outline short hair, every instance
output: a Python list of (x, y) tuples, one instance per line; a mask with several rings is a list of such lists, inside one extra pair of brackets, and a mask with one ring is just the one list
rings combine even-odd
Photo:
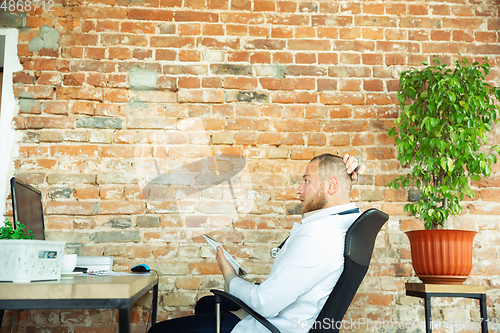
[(330, 177), (334, 176), (338, 178), (340, 187), (346, 194), (350, 195), (351, 190), (352, 186), (352, 181), (350, 176), (347, 172), (347, 169), (342, 157), (332, 154), (326, 153), (317, 156), (313, 158), (310, 162), (311, 163), (318, 161), (318, 168), (319, 178), (321, 182), (327, 181)]

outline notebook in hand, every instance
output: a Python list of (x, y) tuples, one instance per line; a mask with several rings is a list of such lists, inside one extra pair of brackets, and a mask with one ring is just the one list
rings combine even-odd
[(236, 273), (239, 277), (243, 277), (247, 275), (247, 273), (239, 263), (223, 248), (220, 244), (210, 237), (206, 235), (203, 235), (204, 239), (206, 240), (208, 244), (210, 244), (214, 251), (217, 251), (217, 247), (221, 247), (223, 251), (225, 257), (231, 265)]

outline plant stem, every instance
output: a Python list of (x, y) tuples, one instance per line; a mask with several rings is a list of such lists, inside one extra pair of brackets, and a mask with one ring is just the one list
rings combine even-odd
[[(444, 210), (445, 211), (449, 210), (448, 209), (448, 198), (444, 198), (443, 202)], [(443, 219), (442, 225), (443, 229), (447, 229), (447, 227), (448, 229), (447, 220), (444, 216)]]

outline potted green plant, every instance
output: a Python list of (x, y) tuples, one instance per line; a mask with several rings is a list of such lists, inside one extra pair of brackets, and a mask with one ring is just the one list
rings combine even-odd
[[(470, 180), (480, 180), (482, 176), (488, 177), (492, 171), (492, 164), (496, 163), (499, 150), (498, 144), (486, 149), (488, 134), (497, 120), (498, 105), (493, 102), (500, 99), (500, 90), (486, 83), (486, 77), (490, 72), (490, 65), (486, 60), (481, 64), (475, 62), (470, 64), (466, 57), (460, 57), (451, 68), (444, 64), (435, 55), (432, 66), (425, 62), (423, 68), (404, 71), (400, 74), (400, 87), (398, 98), (402, 112), (395, 122), (395, 127), (389, 130), (389, 136), (395, 138), (398, 154), (397, 158), (403, 167), (412, 169), (406, 174), (397, 177), (387, 185), (397, 190), (401, 188), (415, 188), (420, 190), (421, 196), (420, 200), (406, 204), (404, 210), (423, 221), (427, 230), (410, 231), (406, 233), (410, 240), (413, 267), (420, 279), (427, 283), (462, 283), (470, 273), (472, 266), (472, 245), (476, 231), (446, 230), (446, 222), (450, 216), (455, 216), (462, 211), (461, 202), (465, 196), (472, 198), (475, 194), (470, 185)], [(462, 252), (458, 254), (447, 253), (452, 249)], [(456, 261), (463, 257), (466, 262), (461, 264)]]
[(0, 281), (10, 281), (18, 283), (23, 283), (42, 280), (59, 280), (61, 276), (61, 267), (64, 248), (66, 243), (62, 241), (33, 240), (35, 236), (32, 231), (27, 231), (24, 224), (16, 222), (16, 229), (7, 218), (0, 230), (0, 264)]

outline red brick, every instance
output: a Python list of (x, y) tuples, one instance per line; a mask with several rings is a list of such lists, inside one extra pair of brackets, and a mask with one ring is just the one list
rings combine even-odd
[[(219, 18), (219, 15), (215, 13), (200, 12), (182, 11), (177, 11), (179, 12), (175, 12), (173, 17), (175, 22), (218, 22)], [(171, 21), (171, 17), (170, 19), (166, 19), (166, 21)]]
[(254, 26), (249, 26), (249, 34), (250, 36), (259, 37), (270, 37), (270, 28), (266, 27)]
[(313, 93), (305, 92), (271, 92), (271, 98), (273, 103), (317, 103), (317, 94)]
[(229, 49), (236, 50), (240, 48), (240, 40), (236, 38), (230, 38), (223, 40), (222, 40), (215, 38), (208, 37), (204, 37), (199, 40), (199, 45), (200, 45), (207, 48), (216, 49)]
[(196, 36), (201, 34), (201, 25), (196, 23), (191, 23), (187, 24), (179, 24), (177, 27), (177, 33), (180, 35), (194, 35)]
[(75, 120), (71, 118), (67, 117), (28, 117), (26, 120), (26, 124), (27, 128), (39, 129), (52, 128), (75, 128)]
[(169, 61), (176, 60), (177, 56), (177, 52), (173, 50), (165, 49), (156, 49), (155, 54), (155, 59), (158, 60), (164, 60)]
[(74, 198), (78, 200), (98, 199), (99, 195), (99, 189), (97, 188), (75, 188), (73, 194)]
[(27, 17), (26, 26), (29, 28), (39, 28), (45, 25), (52, 26), (53, 24), (53, 22), (51, 18), (47, 17), (37, 17), (29, 16)]
[(295, 30), (295, 38), (315, 38), (316, 36), (316, 29), (312, 27), (297, 27)]
[(318, 63), (321, 64), (337, 64), (338, 62), (338, 54), (334, 53), (319, 53), (318, 56)]
[(173, 48), (190, 47), (194, 47), (195, 45), (195, 39), (192, 37), (180, 37), (160, 36), (154, 36), (153, 38), (152, 36), (150, 42), (152, 47), (166, 47)]
[(329, 51), (333, 48), (332, 47), (330, 43), (329, 40), (316, 40), (300, 39), (302, 40), (297, 39), (293, 39), (288, 41), (288, 48), (291, 50), (308, 50), (325, 51)]
[(222, 79), (217, 77), (204, 77), (202, 80), (202, 87), (205, 88), (222, 88)]
[(355, 17), (355, 25), (358, 26), (370, 26), (391, 27), (396, 27), (397, 25), (397, 21), (395, 18), (386, 16), (378, 16), (370, 15), (368, 16), (359, 16)]
[(414, 5), (410, 4), (409, 6), (408, 4), (408, 14), (411, 15), (428, 15), (428, 6), (424, 5)]
[(129, 8), (127, 13), (127, 17), (132, 20), (158, 21), (172, 21), (173, 17), (173, 12), (169, 10), (157, 9), (158, 8), (153, 9), (137, 8)]
[(90, 216), (95, 215), (95, 209), (97, 205), (97, 202), (85, 202), (81, 201), (77, 202), (62, 202), (50, 201), (46, 203), (45, 211), (44, 212), (48, 215), (79, 215)]
[(103, 48), (86, 48), (84, 53), (86, 58), (95, 59), (105, 59), (105, 49)]
[(229, 89), (239, 89), (248, 90), (257, 88), (258, 84), (258, 83), (257, 79), (253, 78), (239, 77), (226, 77), (224, 80), (224, 88)]
[(334, 39), (338, 38), (339, 30), (338, 28), (334, 27), (317, 27), (317, 37), (320, 38), (327, 38)]
[(346, 64), (358, 64), (361, 62), (361, 58), (360, 54), (354, 53), (341, 53), (339, 63)]
[(320, 130), (320, 124), (318, 120), (310, 119), (305, 121), (301, 120), (275, 120), (275, 127), (277, 131), (282, 132), (316, 132)]
[(255, 52), (250, 54), (250, 63), (271, 63), (271, 53), (269, 52)]
[(406, 55), (397, 53), (399, 54), (386, 54), (385, 57), (385, 64), (386, 66), (401, 65), (405, 65), (407, 61), (406, 60)]
[(281, 89), (281, 83), (280, 79), (274, 78), (259, 78), (259, 82), (263, 89), (273, 90), (277, 90)]
[(307, 64), (312, 64), (316, 63), (316, 54), (306, 53), (298, 53), (295, 55), (296, 63)]
[(408, 37), (409, 34), (408, 29), (386, 29), (385, 32), (385, 39), (389, 41), (390, 40), (406, 40), (410, 37)]
[(327, 105), (344, 105), (342, 104), (360, 105), (365, 104), (365, 95), (358, 93), (320, 93), (320, 103)]
[(88, 157), (86, 158), (97, 157), (99, 154), (99, 150), (98, 146), (94, 145), (78, 145), (74, 146), (68, 145), (59, 145), (51, 147), (51, 156), (54, 157), (75, 156), (76, 157)]
[(68, 115), (68, 103), (63, 101), (47, 101), (45, 104), (45, 108), (42, 113), (52, 114)]
[(384, 38), (384, 30), (380, 28), (362, 28), (361, 30), (361, 34), (363, 38), (363, 39), (376, 40), (383, 40)]
[(102, 21), (102, 20), (97, 22), (96, 29), (97, 32), (118, 32), (119, 30), (119, 23), (118, 25), (116, 21)]
[(272, 54), (272, 59), (273, 63), (277, 62), (281, 64), (293, 63), (293, 55), (289, 53), (281, 52), (276, 52)]
[(85, 102), (75, 102), (74, 101), (72, 111), (73, 109), (73, 113), (78, 114), (94, 115), (94, 105), (93, 103)]
[(81, 17), (84, 19), (127, 19), (127, 10), (122, 7), (100, 7), (86, 6), (81, 9)]
[(474, 32), (470, 31), (454, 31), (453, 34), (453, 41), (462, 42), (470, 42), (474, 41)]
[(293, 38), (293, 29), (288, 27), (273, 27), (271, 33), (271, 37), (274, 38)]
[(268, 121), (264, 119), (239, 118), (234, 119), (228, 119), (227, 124), (227, 130), (246, 130), (267, 131), (269, 128)]
[(494, 32), (475, 32), (475, 40), (480, 43), (495, 43), (497, 39), (496, 33)]
[(181, 88), (200, 88), (200, 79), (196, 77), (180, 77), (178, 80), (178, 87)]
[(385, 7), (384, 4), (376, 4), (364, 3), (362, 9), (364, 14), (368, 14), (383, 15)]
[(204, 24), (202, 30), (203, 35), (210, 36), (221, 36), (225, 34), (224, 31), (224, 26), (221, 24)]
[(446, 29), (451, 28), (463, 30), (476, 30), (478, 29), (480, 25), (484, 23), (484, 19), (475, 19), (455, 18), (443, 18), (443, 25), (442, 27)]
[(223, 10), (228, 9), (229, 1), (230, 0), (208, 0), (207, 3), (207, 8), (212, 9), (221, 9)]
[(199, 51), (186, 50), (183, 50), (179, 51), (179, 60), (182, 61), (193, 62), (197, 62), (201, 60), (201, 55)]
[(123, 201), (101, 201), (99, 204), (99, 215), (104, 214), (102, 215), (113, 214), (140, 214), (145, 213), (146, 209), (145, 210), (145, 205), (143, 202)]
[(352, 138), (352, 145), (355, 146), (360, 146), (367, 145), (371, 146), (372, 145), (376, 142), (375, 141), (374, 135), (370, 134), (354, 134)]
[(361, 89), (361, 85), (362, 81), (358, 79), (343, 79), (339, 81), (339, 89), (342, 91), (358, 91)]
[(367, 91), (382, 91), (383, 89), (383, 82), (384, 81), (375, 79), (373, 80), (364, 80), (363, 83), (363, 89)]
[(383, 56), (380, 54), (363, 54), (362, 57), (362, 61), (364, 65), (382, 65), (383, 63)]
[(407, 5), (403, 3), (388, 3), (386, 6), (386, 14), (391, 15), (397, 15), (402, 16), (407, 14)]
[(155, 34), (155, 24), (151, 23), (143, 22), (131, 22), (125, 21), (121, 23), (121, 29), (120, 31), (124, 33), (138, 33), (151, 34)]
[(357, 132), (364, 131), (368, 130), (369, 126), (368, 127), (368, 122), (364, 121), (356, 120), (355, 121), (351, 120), (334, 120), (332, 121), (326, 121), (322, 122), (322, 131), (333, 132)]
[(257, 12), (263, 11), (264, 12), (272, 12), (276, 11), (276, 3), (273, 1), (261, 1), (257, 0), (254, 2), (254, 6), (253, 10)]
[(37, 84), (46, 85), (53, 85), (57, 86), (61, 85), (62, 81), (62, 76), (60, 73), (42, 72), (37, 80)]
[(248, 35), (247, 26), (239, 25), (233, 25), (229, 24), (227, 25), (226, 26), (226, 35), (231, 36), (244, 36)]
[(152, 59), (153, 52), (152, 51), (152, 50), (135, 49), (133, 52), (132, 57), (136, 59), (142, 60), (147, 59)]

